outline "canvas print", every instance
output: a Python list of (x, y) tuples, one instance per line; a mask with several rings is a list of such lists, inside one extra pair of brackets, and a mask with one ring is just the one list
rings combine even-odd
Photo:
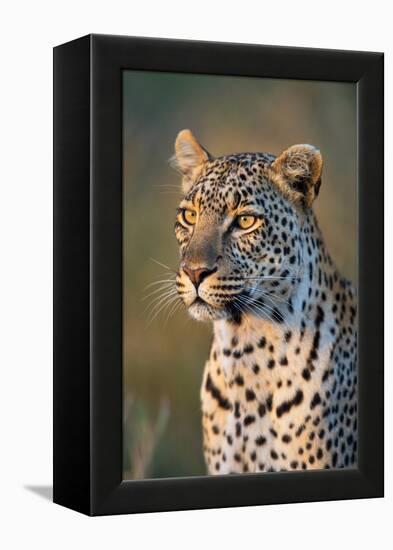
[(343, 83), (136, 71), (123, 71), (123, 382), (123, 478), (136, 479), (312, 470), (356, 467), (357, 457), (357, 288), (356, 89), (354, 84)]

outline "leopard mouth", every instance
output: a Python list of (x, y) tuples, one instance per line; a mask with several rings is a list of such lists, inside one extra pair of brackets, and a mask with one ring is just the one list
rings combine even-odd
[[(195, 319), (202, 321), (211, 321), (223, 319), (237, 321), (239, 321), (242, 315), (244, 307), (241, 307), (236, 301), (234, 296), (233, 299), (229, 299), (224, 305), (214, 305), (209, 303), (198, 295), (188, 307), (189, 314)], [(246, 298), (247, 292), (244, 291), (236, 297), (242, 296)]]
[(194, 305), (209, 305), (206, 301), (199, 296), (197, 296), (193, 302), (190, 307)]

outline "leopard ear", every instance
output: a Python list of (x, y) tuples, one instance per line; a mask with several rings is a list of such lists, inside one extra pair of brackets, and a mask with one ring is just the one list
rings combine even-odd
[(275, 181), (283, 193), (291, 200), (306, 207), (310, 207), (317, 196), (321, 185), (321, 177), (323, 162), (322, 157), (318, 149), (311, 145), (305, 144), (292, 146), (284, 151), (281, 155), (277, 157), (271, 166), (273, 172), (276, 176)]
[(174, 165), (180, 172), (183, 176), (182, 187), (183, 185), (183, 191), (186, 193), (190, 190), (196, 178), (200, 173), (204, 165), (207, 161), (212, 159), (211, 155), (200, 145), (190, 130), (186, 129), (178, 133), (175, 144), (175, 154), (172, 160)]

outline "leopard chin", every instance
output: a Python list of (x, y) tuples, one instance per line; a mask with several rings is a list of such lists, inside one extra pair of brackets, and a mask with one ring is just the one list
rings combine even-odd
[(229, 304), (225, 308), (221, 308), (215, 307), (209, 304), (199, 297), (188, 307), (188, 312), (193, 319), (202, 322), (210, 322), (220, 320), (236, 320), (238, 314), (237, 310), (233, 309)]

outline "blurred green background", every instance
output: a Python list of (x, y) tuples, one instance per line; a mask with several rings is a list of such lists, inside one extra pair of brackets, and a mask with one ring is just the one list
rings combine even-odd
[(178, 252), (173, 230), (175, 209), (180, 199), (180, 177), (169, 165), (177, 132), (189, 127), (198, 139), (214, 156), (243, 151), (262, 151), (277, 154), (295, 143), (310, 143), (320, 148), (324, 159), (322, 186), (315, 208), (325, 238), (335, 261), (342, 273), (356, 282), (357, 274), (356, 117), (356, 88), (354, 84), (341, 83), (131, 71), (123, 71), (124, 270), (124, 401), (123, 474), (125, 479), (201, 475), (205, 474), (202, 447), (199, 393), (204, 363), (207, 357), (211, 338), (211, 326), (191, 321), (182, 309), (166, 321), (166, 314), (160, 315), (149, 324), (148, 300), (143, 301), (148, 283), (168, 278), (168, 272), (155, 261), (177, 269)]

